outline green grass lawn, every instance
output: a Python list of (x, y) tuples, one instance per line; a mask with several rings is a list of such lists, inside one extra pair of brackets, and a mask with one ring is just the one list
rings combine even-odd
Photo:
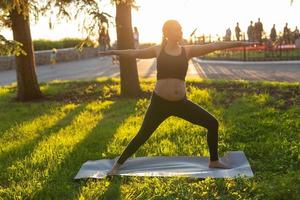
[[(73, 181), (74, 177), (83, 163), (87, 161), (108, 158), (114, 158), (121, 153), (140, 127), (144, 113), (147, 108), (155, 80), (151, 79), (141, 80), (143, 92), (138, 99), (120, 98), (119, 79), (100, 79), (96, 81), (84, 82), (53, 82), (49, 84), (41, 84), (41, 89), (46, 96), (46, 100), (29, 103), (21, 103), (14, 100), (16, 87), (0, 87), (0, 199), (299, 199), (300, 195), (300, 83), (229, 81), (187, 80), (188, 98), (202, 106), (218, 118), (220, 123), (219, 138), (219, 152), (221, 157), (225, 152), (240, 150), (244, 151), (253, 169), (254, 178), (221, 179), (208, 178), (204, 180), (181, 177), (116, 177), (112, 180), (87, 180)], [(138, 151), (134, 156), (209, 156), (206, 140), (206, 129), (175, 117), (169, 117), (154, 133), (150, 138)]]

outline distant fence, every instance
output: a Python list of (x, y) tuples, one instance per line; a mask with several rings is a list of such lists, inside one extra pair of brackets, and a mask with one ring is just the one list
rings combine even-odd
[[(85, 48), (81, 51), (78, 50), (74, 48), (67, 48), (65, 49), (58, 49), (55, 58), (56, 56), (56, 62), (58, 63), (62, 62), (78, 60), (96, 57), (98, 49), (94, 48)], [(47, 50), (43, 51), (36, 51), (35, 53), (35, 57), (36, 65), (44, 65), (51, 64), (51, 57), (52, 51), (50, 50)], [(15, 56), (0, 56), (0, 71), (12, 69), (16, 68), (16, 65)]]
[(272, 46), (274, 45), (266, 44), (257, 45), (246, 47), (241, 47), (228, 49), (214, 52), (201, 57), (201, 59), (218, 60), (225, 60), (248, 61), (265, 61), (288, 60), (300, 60), (300, 46), (297, 42), (296, 44), (280, 45)]

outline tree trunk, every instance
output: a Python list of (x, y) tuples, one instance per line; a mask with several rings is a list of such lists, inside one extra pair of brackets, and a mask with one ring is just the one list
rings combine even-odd
[(25, 51), (27, 55), (16, 56), (17, 86), (17, 98), (22, 101), (26, 101), (35, 100), (41, 98), (42, 96), (38, 83), (36, 74), (35, 69), (35, 62), (34, 53), (31, 35), (29, 21), (28, 17), (24, 18), (24, 16), (15, 9), (10, 12), (11, 17), (12, 25), (13, 36), (14, 40), (19, 42), (23, 44), (22, 49)]
[[(118, 49), (133, 49), (134, 47), (133, 33), (132, 29), (131, 16), (131, 6), (123, 3), (116, 4), (116, 15), (117, 43)], [(140, 88), (137, 68), (136, 59), (134, 58), (124, 57), (120, 56), (120, 66), (121, 88), (121, 95), (125, 97), (137, 97), (141, 92)]]

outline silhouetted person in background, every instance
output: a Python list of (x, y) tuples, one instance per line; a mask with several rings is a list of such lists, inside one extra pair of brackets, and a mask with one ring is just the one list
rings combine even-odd
[(231, 41), (231, 31), (229, 27), (226, 31), (225, 37), (225, 41)]
[(248, 26), (247, 31), (248, 40), (249, 42), (253, 42), (254, 40), (254, 30), (253, 21), (250, 21), (250, 25)]
[(55, 48), (53, 48), (50, 55), (50, 60), (51, 68), (53, 68), (53, 67), (57, 62), (57, 49)]
[(105, 26), (102, 25), (99, 32), (99, 37), (98, 41), (100, 48), (100, 50), (104, 51), (107, 50), (107, 47), (110, 47), (110, 39), (108, 33), (108, 32)]
[(235, 28), (235, 32), (237, 41), (241, 40), (240, 39), (241, 34), (240, 36), (240, 34), (241, 30), (239, 26), (239, 24), (238, 22)]
[(261, 43), (262, 41), (263, 25), (260, 21), (260, 18), (257, 19), (259, 20), (255, 23), (254, 28), (254, 41), (257, 42)]
[(277, 34), (275, 26), (275, 24), (273, 24), (273, 26), (271, 30), (270, 37), (271, 41), (274, 43), (277, 39)]
[(106, 35), (106, 45), (109, 50), (111, 47), (110, 42), (110, 38), (109, 33), (107, 28)]
[(138, 27), (134, 27), (134, 31), (133, 35), (134, 39), (134, 46), (136, 50), (139, 46), (139, 32), (137, 28)]
[(289, 28), (288, 27), (288, 23), (286, 23), (283, 31), (283, 38), (284, 44), (290, 44), (290, 32), (291, 32)]
[(294, 31), (293, 32), (293, 42), (294, 44), (296, 40), (300, 38), (300, 35), (298, 27), (296, 26)]

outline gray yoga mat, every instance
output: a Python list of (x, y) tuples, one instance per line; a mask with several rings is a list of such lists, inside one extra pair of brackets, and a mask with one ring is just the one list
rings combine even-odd
[[(200, 178), (212, 177), (217, 178), (225, 178), (241, 176), (248, 177), (253, 177), (253, 173), (245, 154), (241, 151), (230, 151), (223, 156), (220, 160), (232, 167), (229, 169), (223, 169), (209, 168), (208, 165), (209, 158), (205, 157), (187, 156), (179, 156), (169, 157), (165, 156), (153, 157), (145, 157), (129, 158), (121, 167), (117, 174), (123, 176), (184, 176)], [(92, 161), (88, 161), (82, 165), (79, 171), (75, 177), (75, 179), (90, 178), (96, 178), (100, 179), (105, 177), (112, 167), (116, 159), (105, 159)]]

